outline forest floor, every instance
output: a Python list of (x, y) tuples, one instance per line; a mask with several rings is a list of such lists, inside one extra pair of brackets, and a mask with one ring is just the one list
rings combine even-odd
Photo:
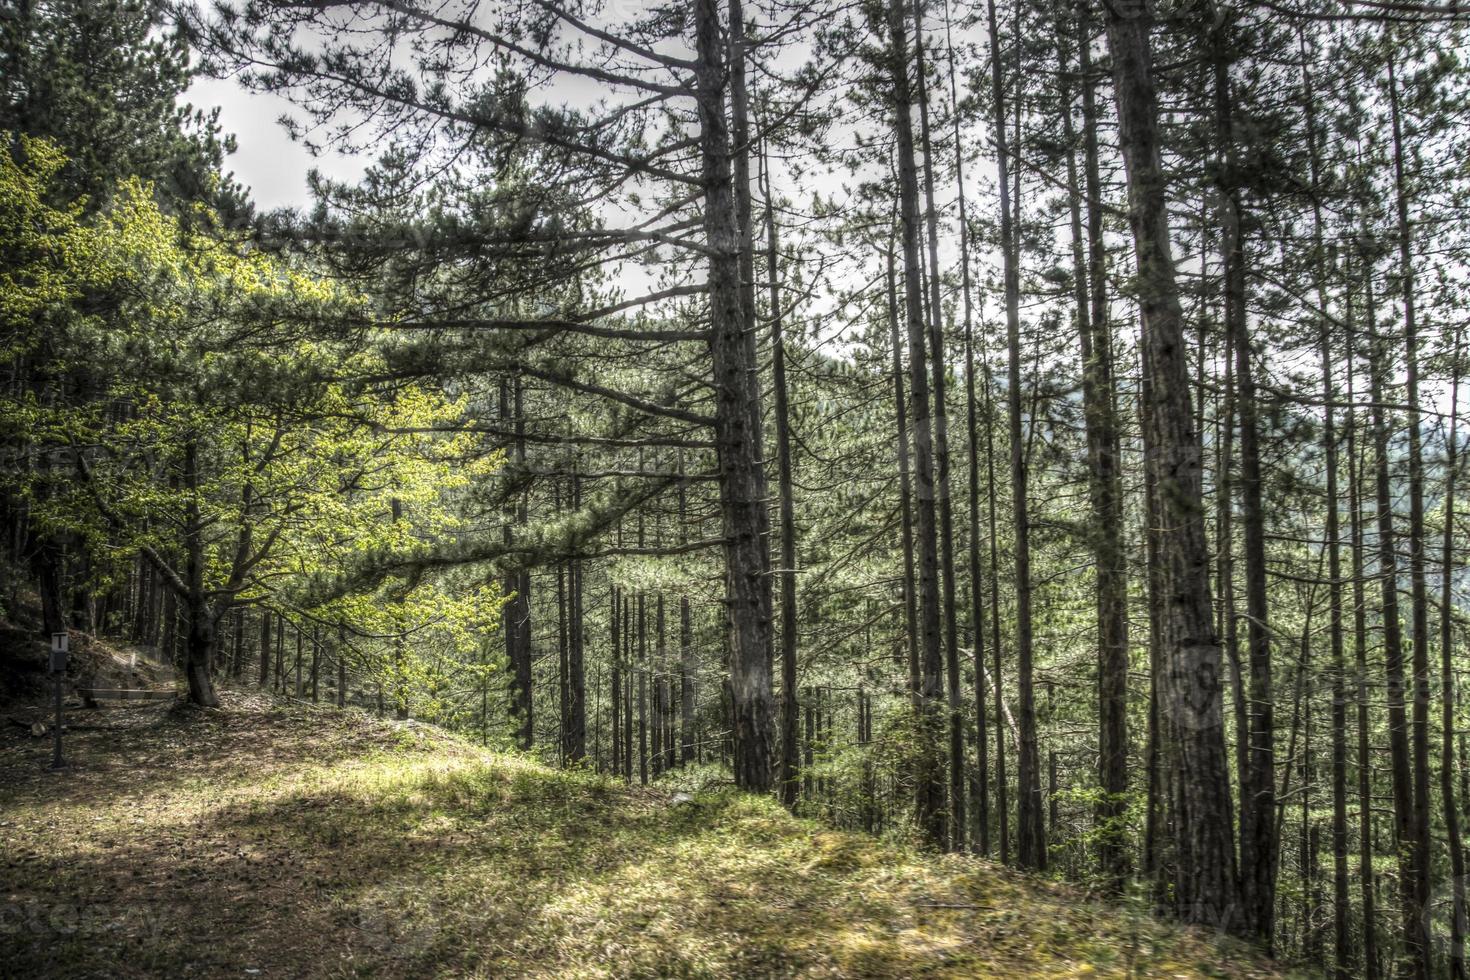
[(426, 726), (378, 720), (358, 711), (282, 703), (260, 695), (226, 692), (216, 712), (142, 702), (77, 714), (67, 737), (68, 771), (47, 773), (50, 742), (9, 725), (0, 740), (0, 971), (6, 977), (250, 976), (907, 977), (1276, 977), (1271, 965), (1197, 934), (971, 858), (928, 855), (792, 817), (773, 802), (722, 790), (681, 803), (667, 789), (639, 789), (486, 751)]

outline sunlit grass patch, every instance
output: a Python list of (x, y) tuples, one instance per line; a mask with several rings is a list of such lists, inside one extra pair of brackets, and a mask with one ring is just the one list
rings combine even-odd
[[(155, 729), (112, 740), (100, 733), (78, 740), (79, 769), (61, 780), (42, 774), (38, 751), (24, 742), (7, 745), (0, 760), (14, 787), (0, 796), (0, 825), (9, 858), (0, 887), (36, 926), (0, 933), (0, 953), (9, 976), (137, 976), (260, 971), (263, 976), (882, 977), (959, 976), (1272, 976), (1258, 960), (1220, 952), (1209, 937), (1181, 931), (969, 858), (929, 855), (792, 817), (775, 802), (719, 787), (686, 800), (662, 788), (632, 788), (592, 773), (552, 770), (520, 756), (491, 753), (418, 725), (396, 725), (333, 709), (274, 709), (162, 718)], [(63, 905), (92, 910), (64, 928)]]

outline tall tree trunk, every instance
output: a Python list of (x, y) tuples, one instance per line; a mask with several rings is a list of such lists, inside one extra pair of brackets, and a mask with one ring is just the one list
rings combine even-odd
[[(133, 613), (133, 626), (131, 636), (135, 643), (146, 644), (152, 634), (153, 622), (153, 587), (156, 581), (156, 572), (143, 556), (139, 555), (135, 562), (133, 577), (137, 583)], [(22, 545), (18, 540), (13, 549), (18, 554)], [(18, 527), (15, 533), (18, 537), (23, 533)]]
[[(568, 603), (568, 574), (565, 562), (556, 562), (555, 577), (557, 608), (557, 654), (558, 733), (557, 744), (559, 761), (564, 767), (567, 763), (567, 746), (570, 728), (569, 661), (570, 629)], [(553, 505), (556, 510), (561, 511), (559, 496), (554, 490)]]
[(1007, 711), (1004, 698), (1003, 654), (1001, 643), (999, 536), (998, 529), (997, 486), (993, 437), (995, 422), (995, 409), (993, 397), (993, 381), (989, 366), (989, 356), (982, 332), (981, 368), (985, 414), (987, 523), (988, 527), (988, 563), (991, 586), (989, 597), (990, 646), (994, 673), (993, 681), (995, 710), (996, 806), (1000, 858), (1003, 865), (1010, 862), (1010, 847), (1006, 727), (1000, 721)]
[[(953, 114), (955, 166), (960, 229), (961, 275), (966, 392), (967, 484), (969, 534), (967, 552), (970, 583), (970, 617), (973, 648), (976, 736), (976, 767), (973, 777), (975, 810), (973, 848), (977, 853), (988, 856), (990, 852), (988, 737), (986, 709), (984, 592), (980, 548), (980, 501), (978, 423), (974, 347), (974, 318), (968, 225), (964, 175), (964, 159), (960, 129), (960, 113), (956, 110)], [(945, 19), (951, 104), (959, 105), (953, 44), (946, 4)]]
[(610, 586), (610, 646), (609, 650), (611, 666), (610, 693), (612, 772), (616, 776), (622, 772), (622, 751), (621, 716), (623, 696), (621, 599), (617, 586)]
[(973, 327), (969, 295), (968, 248), (965, 241), (962, 245), (966, 299), (965, 330), (965, 351), (968, 464), (968, 516), (969, 520), (968, 567), (970, 579), (970, 614), (973, 654), (976, 736), (976, 766), (974, 777), (976, 839), (971, 843), (977, 853), (987, 856), (991, 854), (988, 747), (989, 743), (985, 660), (986, 652), (985, 590), (982, 572), (978, 427)]
[(233, 612), (231, 632), (232, 656), (230, 675), (232, 679), (238, 681), (244, 673), (244, 608), (236, 607)]
[(1275, 793), (1274, 710), (1265, 548), (1265, 519), (1254, 369), (1248, 323), (1243, 203), (1238, 184), (1238, 169), (1225, 20), (1216, 17), (1211, 34), (1216, 152), (1215, 177), (1220, 224), (1225, 324), (1233, 345), (1240, 447), (1240, 495), (1245, 565), (1248, 657), (1248, 743), (1240, 790), (1242, 799), (1240, 837), (1241, 888), (1247, 932), (1269, 951), (1273, 942), (1278, 840), (1274, 830), (1276, 814)]
[[(757, 309), (754, 271), (755, 255), (754, 243), (753, 184), (751, 173), (752, 141), (749, 122), (750, 100), (747, 84), (747, 26), (742, 0), (727, 0), (727, 59), (730, 118), (730, 143), (734, 202), (738, 229), (740, 292), (748, 396), (746, 406), (750, 419), (754, 458), (764, 463), (760, 376), (757, 336)], [(768, 541), (762, 552), (767, 578), (770, 570), (770, 549)], [(774, 642), (772, 637), (767, 648), (768, 668)], [(772, 612), (767, 589), (768, 614)]]
[(994, 113), (993, 134), (996, 147), (1008, 350), (1008, 421), (1013, 522), (1015, 531), (1016, 642), (1019, 743), (1017, 766), (1017, 856), (1022, 868), (1045, 869), (1047, 860), (1047, 847), (1043, 822), (1033, 683), (1033, 627), (1027, 468), (1021, 402), (1021, 353), (1019, 303), (1019, 249), (1013, 224), (1009, 173), (1010, 155), (1005, 116), (1004, 81), (994, 0), (987, 1), (991, 62), (991, 85)]
[(664, 753), (662, 771), (670, 771), (676, 766), (678, 757), (676, 727), (677, 714), (674, 707), (672, 678), (674, 674), (668, 651), (662, 622), (664, 610), (664, 597), (660, 595), (660, 683), (659, 683)]
[[(1147, 605), (1149, 613), (1149, 668), (1150, 684), (1148, 716), (1145, 833), (1143, 860), (1145, 880), (1149, 883), (1155, 911), (1167, 915), (1177, 855), (1171, 845), (1173, 812), (1171, 801), (1172, 776), (1165, 766), (1165, 716), (1161, 705), (1164, 689), (1161, 674), (1165, 668), (1163, 610), (1167, 587), (1161, 549), (1162, 518), (1157, 473), (1154, 467), (1144, 465), (1143, 479), (1147, 584)], [(1152, 385), (1147, 348), (1140, 345), (1140, 396), (1137, 403), (1141, 434), (1150, 430), (1149, 413), (1153, 410)]]
[[(1412, 836), (1409, 840), (1414, 891), (1414, 905), (1423, 920), (1430, 914), (1431, 845), (1429, 751), (1429, 682), (1430, 670), (1423, 461), (1419, 390), (1417, 302), (1403, 145), (1401, 113), (1396, 71), (1397, 53), (1390, 46), (1387, 63), (1398, 232), (1399, 276), (1404, 308), (1403, 340), (1408, 410), (1409, 567), (1411, 594), (1412, 686), (1411, 690), (1413, 783)], [(1423, 976), (1432, 972), (1427, 921), (1423, 921), (1413, 968)]]
[(1328, 308), (1328, 280), (1322, 208), (1315, 191), (1321, 186), (1321, 171), (1316, 98), (1305, 40), (1299, 38), (1302, 57), (1303, 103), (1306, 117), (1311, 186), (1313, 190), (1313, 274), (1318, 306), (1318, 337), (1324, 406), (1322, 443), (1325, 463), (1326, 517), (1332, 698), (1331, 722), (1334, 963), (1335, 980), (1349, 980), (1351, 955), (1347, 813), (1347, 701), (1338, 473), (1339, 469), (1334, 346)]
[(623, 773), (626, 782), (632, 782), (634, 771), (635, 729), (634, 725), (635, 709), (635, 690), (637, 671), (633, 654), (634, 648), (634, 602), (624, 593), (622, 600), (621, 620), (623, 633), (621, 658), (624, 668), (623, 715), (622, 720)]
[[(1361, 968), (1365, 980), (1378, 980), (1378, 960), (1373, 859), (1371, 721), (1368, 695), (1367, 610), (1365, 591), (1362, 486), (1357, 438), (1358, 421), (1356, 408), (1350, 408), (1346, 416), (1346, 444), (1348, 463), (1348, 492), (1354, 645), (1356, 721), (1356, 786), (1358, 802), (1358, 865), (1363, 937)], [(1355, 404), (1355, 376), (1356, 342), (1353, 335), (1353, 285), (1350, 276), (1345, 295), (1344, 321), (1347, 333), (1345, 338), (1346, 398), (1349, 407)]]
[[(531, 574), (529, 568), (520, 568), (515, 575), (515, 596), (509, 608), (516, 627), (507, 639), (514, 642), (511, 654), (512, 681), (510, 712), (514, 725), (516, 746), (524, 751), (531, 751), (534, 743), (534, 723), (533, 710)], [(526, 466), (524, 386), (520, 376), (516, 376), (512, 383), (515, 436), (515, 459), (523, 474)], [(529, 523), (529, 491), (523, 490), (519, 499), (516, 516), (518, 525), (525, 528)]]
[(1218, 614), (1223, 651), (1231, 685), (1233, 719), (1235, 734), (1235, 762), (1237, 779), (1243, 783), (1248, 773), (1250, 739), (1244, 673), (1239, 650), (1238, 615), (1235, 581), (1235, 522), (1233, 461), (1235, 456), (1236, 383), (1235, 378), (1235, 347), (1233, 335), (1227, 331), (1223, 343), (1224, 373), (1222, 383), (1223, 390), (1215, 422), (1217, 447), (1215, 476), (1216, 512), (1216, 565), (1219, 591)]
[(1339, 513), (1338, 450), (1333, 372), (1334, 357), (1324, 289), (1318, 298), (1324, 308), (1319, 330), (1324, 406), (1323, 446), (1326, 472), (1326, 533), (1328, 549), (1329, 604), (1332, 683), (1331, 741), (1332, 745), (1332, 828), (1334, 903), (1334, 970), (1337, 977), (1344, 980), (1350, 975), (1349, 891), (1347, 861), (1347, 768), (1346, 713), (1347, 702), (1342, 583), (1341, 536)]
[(1466, 973), (1464, 949), (1466, 906), (1465, 860), (1455, 788), (1455, 729), (1456, 681), (1451, 644), (1453, 621), (1454, 534), (1458, 456), (1458, 414), (1463, 324), (1455, 327), (1455, 339), (1450, 367), (1451, 387), (1448, 436), (1446, 444), (1444, 508), (1441, 548), (1440, 640), (1441, 736), (1440, 787), (1452, 878), (1451, 937), (1449, 950), (1451, 975), (1457, 980), (1464, 980)]
[(337, 672), (336, 687), (336, 707), (345, 709), (348, 684), (347, 680), (346, 657), (347, 648), (346, 637), (346, 625), (339, 627), (335, 651)]
[[(647, 636), (647, 620), (646, 597), (641, 591), (636, 599), (637, 685), (637, 736), (639, 784), (647, 786), (649, 779), (648, 684), (649, 666)], [(639, 547), (644, 546), (640, 515)]]
[(319, 690), (321, 647), (319, 627), (313, 627), (311, 639), (310, 684), (310, 696), (313, 703), (319, 703)]
[(717, 0), (696, 0), (694, 7), (697, 59), (695, 71), (704, 199), (703, 224), (710, 253), (708, 282), (715, 405), (715, 429), (725, 547), (731, 690), (737, 786), (763, 793), (772, 783), (772, 589), (767, 571), (769, 527), (766, 478), (760, 457), (757, 404), (753, 404), (751, 375), (755, 366), (742, 300), (741, 235), (732, 185), (730, 136), (725, 114), (727, 69), (721, 46), (721, 26)]
[(1161, 611), (1160, 734), (1166, 738), (1177, 855), (1173, 898), (1175, 913), (1184, 921), (1241, 931), (1228, 771), (1219, 684), (1221, 654), (1213, 626), (1203, 511), (1200, 436), (1194, 428), (1179, 294), (1170, 247), (1165, 178), (1162, 170), (1149, 29), (1152, 17), (1146, 5), (1108, 5), (1108, 31), (1119, 117), (1119, 137), (1129, 189), (1129, 220), (1134, 238), (1143, 344), (1151, 386), (1144, 445), (1158, 488), (1158, 548), (1164, 599)]
[[(405, 721), (409, 716), (409, 700), (407, 678), (407, 626), (402, 614), (402, 602), (407, 596), (406, 585), (405, 590), (398, 598), (394, 613), (395, 633), (392, 644), (391, 679), (395, 718)], [(505, 604), (502, 614), (502, 629), (505, 634), (508, 654), (512, 641), (514, 623), (509, 604)], [(397, 496), (390, 498), (390, 519), (395, 524), (402, 519), (402, 502)], [(503, 380), (500, 387), (500, 406), (502, 418), (507, 413), (507, 391)], [(511, 533), (508, 520), (503, 532), (505, 541), (509, 542)], [(509, 576), (506, 580), (506, 592), (512, 591)]]
[(917, 89), (920, 125), (920, 140), (924, 158), (923, 182), (929, 275), (929, 350), (934, 398), (934, 445), (938, 502), (942, 613), (947, 706), (949, 718), (949, 848), (956, 851), (964, 850), (967, 823), (966, 806), (963, 699), (960, 685), (952, 497), (950, 490), (946, 363), (938, 243), (938, 219), (935, 198), (934, 152), (930, 129), (928, 83), (925, 51), (922, 0), (913, 0)]
[(258, 686), (264, 688), (270, 679), (271, 657), (271, 641), (272, 621), (270, 609), (262, 609), (260, 619), (260, 657), (258, 681)]
[(201, 707), (218, 707), (218, 697), (214, 687), (212, 671), (217, 632), (213, 616), (200, 590), (185, 597), (185, 670), (190, 702)]
[(812, 774), (814, 766), (815, 718), (813, 689), (808, 685), (804, 690), (803, 705), (804, 715), (802, 798), (809, 803), (814, 799), (814, 778)]
[(651, 768), (655, 778), (662, 772), (664, 759), (664, 704), (662, 694), (662, 680), (665, 668), (667, 628), (664, 598), (661, 592), (654, 597), (655, 640), (653, 664), (651, 674), (652, 719), (651, 742)]
[(1400, 866), (1401, 909), (1406, 970), (1411, 976), (1425, 978), (1429, 975), (1427, 925), (1419, 902), (1418, 871), (1419, 853), (1414, 814), (1414, 771), (1411, 767), (1399, 601), (1397, 559), (1390, 478), (1389, 431), (1382, 401), (1388, 371), (1383, 342), (1377, 331), (1371, 263), (1365, 267), (1367, 286), (1366, 322), (1369, 364), (1378, 533), (1378, 576), (1380, 580), (1383, 645), (1386, 677), (1396, 843)]
[[(565, 754), (569, 764), (581, 764), (586, 757), (587, 714), (586, 699), (584, 579), (584, 561), (577, 557), (571, 561), (569, 567), (570, 638), (568, 649), (568, 728), (565, 734)], [(572, 506), (574, 513), (582, 506), (581, 480), (575, 473), (572, 478)]]
[[(681, 763), (686, 765), (697, 760), (697, 740), (695, 710), (695, 670), (693, 638), (690, 603), (687, 593), (680, 592), (680, 693)], [(679, 524), (679, 538), (681, 545), (687, 541), (687, 485), (681, 479), (678, 492)], [(681, 474), (683, 465), (681, 457), (680, 464)]]
[(1360, 963), (1365, 980), (1377, 980), (1377, 912), (1374, 906), (1373, 871), (1373, 756), (1370, 744), (1369, 665), (1369, 630), (1367, 626), (1367, 591), (1364, 578), (1363, 483), (1358, 446), (1357, 386), (1354, 381), (1357, 361), (1357, 341), (1354, 337), (1354, 286), (1348, 262), (1348, 285), (1344, 290), (1344, 363), (1347, 368), (1347, 414), (1344, 418), (1348, 453), (1348, 540), (1351, 545), (1352, 605), (1352, 658), (1357, 675), (1354, 687), (1357, 728), (1358, 858), (1358, 886), (1363, 904), (1363, 956)]
[(204, 707), (219, 707), (213, 680), (213, 659), (216, 636), (216, 620), (208, 603), (205, 580), (206, 562), (204, 539), (205, 527), (200, 508), (200, 479), (197, 440), (191, 435), (186, 441), (183, 453), (183, 490), (186, 495), (185, 518), (185, 592), (180, 598), (185, 607), (186, 629), (185, 669), (190, 703)]
[(904, 290), (909, 352), (909, 413), (913, 434), (918, 543), (919, 688), (916, 694), (921, 731), (915, 767), (916, 807), (920, 831), (930, 844), (941, 847), (945, 842), (945, 782), (939, 745), (945, 723), (940, 705), (942, 669), (933, 435), (930, 411), (929, 381), (925, 368), (926, 337), (919, 244), (920, 232), (919, 192), (910, 106), (912, 102), (904, 0), (890, 0), (888, 11), (889, 57), (896, 131), (904, 271)]
[(762, 154), (766, 227), (766, 273), (768, 282), (773, 364), (772, 368), (776, 431), (781, 554), (779, 571), (781, 587), (780, 663), (781, 671), (781, 748), (778, 787), (782, 803), (792, 809), (798, 800), (799, 740), (798, 734), (797, 665), (796, 550), (788, 384), (785, 367), (785, 350), (779, 279), (779, 244), (768, 159)]
[(1089, 259), (1084, 263), (1082, 221), (1068, 65), (1066, 23), (1058, 24), (1061, 96), (1066, 144), (1077, 328), (1082, 361), (1084, 417), (1087, 441), (1089, 498), (1092, 512), (1090, 535), (1096, 571), (1099, 739), (1099, 784), (1103, 795), (1096, 812), (1100, 864), (1114, 891), (1122, 891), (1129, 871), (1126, 818), (1128, 778), (1127, 686), (1129, 664), (1126, 559), (1121, 479), (1117, 466), (1120, 452), (1113, 373), (1111, 333), (1107, 316), (1105, 262), (1096, 139), (1097, 114), (1091, 90), (1090, 35), (1084, 6), (1079, 8), (1076, 31), (1082, 86)]
[(886, 269), (888, 313), (895, 409), (896, 446), (899, 477), (901, 536), (904, 566), (903, 584), (905, 613), (904, 648), (907, 654), (908, 689), (912, 700), (916, 701), (919, 689), (919, 664), (918, 607), (914, 536), (914, 511), (912, 495), (911, 452), (902, 362), (903, 344), (901, 339), (894, 243), (890, 235)]

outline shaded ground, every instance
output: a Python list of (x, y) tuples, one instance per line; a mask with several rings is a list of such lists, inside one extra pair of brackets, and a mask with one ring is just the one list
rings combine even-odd
[(6, 976), (407, 976), (840, 977), (1005, 976), (1275, 977), (1250, 957), (1226, 955), (1208, 940), (969, 859), (925, 856), (792, 818), (772, 803), (727, 793), (676, 805), (664, 791), (638, 790), (481, 751), (428, 728), (376, 720), (353, 711), (280, 705), (260, 696), (227, 693), (219, 712), (143, 704), (101, 709), (69, 736), (70, 772), (47, 774), (49, 741), (7, 731), (0, 745), (0, 973)]
[[(68, 711), (90, 705), (93, 691), (143, 690), (168, 691), (177, 687), (173, 671), (155, 650), (113, 643), (73, 629), (70, 634), (70, 650), (63, 678), (63, 700)], [(36, 639), (35, 628), (0, 620), (0, 724), (43, 732), (53, 724), (53, 675), (49, 673), (50, 643)], [(87, 725), (93, 720), (86, 714), (73, 717), (75, 724)]]

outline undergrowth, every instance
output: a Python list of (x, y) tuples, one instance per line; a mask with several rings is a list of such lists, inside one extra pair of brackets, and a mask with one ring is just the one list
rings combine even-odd
[(0, 961), (6, 976), (277, 976), (866, 977), (1003, 976), (1276, 977), (1264, 962), (1196, 933), (968, 858), (927, 855), (792, 817), (775, 804), (716, 784), (693, 796), (626, 786), (592, 774), (563, 772), (479, 749), (423, 726), (380, 721), (353, 711), (278, 705), (259, 697), (232, 695), (220, 712), (138, 706), (110, 709), (70, 739), (71, 771), (45, 773), (46, 746), (18, 736), (0, 745), (0, 898)]

